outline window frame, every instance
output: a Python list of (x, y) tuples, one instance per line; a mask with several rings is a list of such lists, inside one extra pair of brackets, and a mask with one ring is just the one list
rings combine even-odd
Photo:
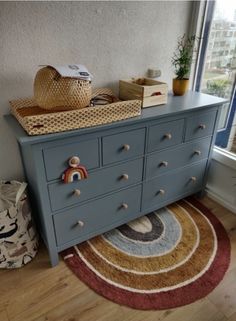
[[(207, 48), (209, 43), (209, 38), (214, 12), (216, 1), (206, 0), (208, 1), (204, 1), (205, 5), (204, 10), (203, 21), (199, 13), (198, 20), (202, 24), (201, 29), (201, 39), (198, 52), (198, 58), (196, 63), (194, 79), (193, 86), (193, 90), (198, 91), (199, 93), (204, 70), (204, 65), (207, 52)], [(217, 133), (215, 145), (222, 148), (226, 148), (227, 147), (231, 129), (233, 124), (233, 122), (236, 110), (236, 79), (235, 79), (232, 91), (232, 97), (229, 108), (227, 114), (226, 120), (223, 128), (220, 128)]]

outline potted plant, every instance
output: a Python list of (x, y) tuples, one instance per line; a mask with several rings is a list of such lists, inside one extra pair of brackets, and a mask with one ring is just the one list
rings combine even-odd
[(178, 96), (184, 95), (187, 90), (188, 90), (189, 82), (189, 74), (191, 66), (193, 59), (194, 48), (196, 37), (195, 35), (187, 37), (184, 33), (184, 36), (179, 39), (178, 42), (176, 50), (172, 58), (172, 65), (174, 66), (175, 70), (176, 78), (173, 79), (173, 91), (174, 95), (180, 95)]

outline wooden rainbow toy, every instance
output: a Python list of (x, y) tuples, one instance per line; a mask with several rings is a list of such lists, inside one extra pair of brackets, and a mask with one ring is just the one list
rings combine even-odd
[(73, 156), (69, 161), (70, 168), (66, 169), (62, 176), (62, 181), (63, 179), (64, 183), (69, 183), (80, 180), (85, 179), (89, 176), (85, 167), (81, 165), (79, 165), (80, 161), (79, 157)]

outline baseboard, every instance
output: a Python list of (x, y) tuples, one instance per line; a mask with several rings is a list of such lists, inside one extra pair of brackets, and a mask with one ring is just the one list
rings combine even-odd
[(231, 211), (235, 214), (236, 214), (236, 210), (235, 205), (231, 204), (226, 201), (219, 195), (211, 190), (210, 191), (207, 187), (206, 190), (205, 190), (208, 197), (212, 199), (218, 203)]

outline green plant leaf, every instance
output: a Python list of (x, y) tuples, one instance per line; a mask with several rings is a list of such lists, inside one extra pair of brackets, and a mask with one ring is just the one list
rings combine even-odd
[(178, 41), (176, 50), (173, 55), (171, 62), (173, 66), (175, 71), (176, 77), (178, 79), (188, 78), (191, 66), (193, 59), (193, 55), (195, 51), (195, 46), (196, 40), (197, 40), (201, 39), (195, 36), (195, 35), (188, 37), (184, 34)]

